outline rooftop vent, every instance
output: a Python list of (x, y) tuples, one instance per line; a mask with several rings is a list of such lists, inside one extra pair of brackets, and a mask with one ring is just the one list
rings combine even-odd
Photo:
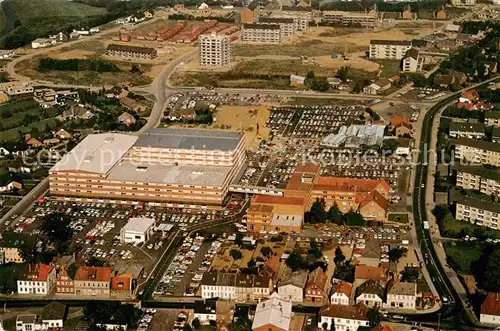
[(88, 156), (84, 158), (83, 161), (84, 163), (88, 163), (92, 162), (93, 158), (93, 156)]
[(136, 166), (136, 171), (144, 171), (142, 172), (147, 171), (147, 167), (145, 166), (138, 166), (137, 168)]
[(104, 140), (105, 143), (110, 143), (114, 141), (114, 137), (106, 137)]

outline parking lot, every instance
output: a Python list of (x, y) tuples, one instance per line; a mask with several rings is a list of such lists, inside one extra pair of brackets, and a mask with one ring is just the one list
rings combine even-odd
[(409, 101), (424, 100), (430, 100), (430, 101), (445, 97), (449, 94), (449, 92), (439, 91), (441, 90), (430, 88), (413, 88), (402, 94), (398, 93), (396, 96)]

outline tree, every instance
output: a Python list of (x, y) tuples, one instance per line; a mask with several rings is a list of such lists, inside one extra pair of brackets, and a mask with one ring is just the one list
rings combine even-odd
[(308, 251), (308, 255), (314, 260), (318, 259), (322, 257), (322, 253), (321, 248), (318, 244), (317, 242), (313, 241), (310, 242), (310, 247)]
[(294, 271), (306, 268), (307, 267), (307, 263), (302, 257), (300, 250), (296, 247), (289, 256), (286, 261), (286, 265), (291, 269)]
[(350, 68), (350, 66), (342, 66), (337, 72), (337, 77), (341, 79), (343, 81), (341, 82), (346, 82), (348, 79)]
[(242, 235), (239, 231), (237, 234), (236, 232), (235, 244), (239, 246), (241, 246), (243, 243), (242, 238), (243, 240), (243, 233)]
[(392, 261), (397, 263), (401, 257), (406, 256), (408, 249), (403, 247), (398, 247), (400, 248), (392, 248), (389, 252), (389, 259)]
[(306, 74), (306, 79), (311, 81), (314, 80), (315, 76), (315, 75), (314, 71), (308, 71), (307, 76)]
[(328, 325), (325, 321), (322, 325), (323, 330), (326, 330), (324, 331), (328, 330)]
[(242, 254), (239, 250), (235, 249), (232, 249), (230, 252), (231, 257), (233, 257), (233, 259), (237, 260), (241, 259), (243, 255)]
[(182, 330), (185, 331), (192, 331), (193, 329), (189, 324), (185, 324)]
[(311, 222), (314, 223), (324, 223), (326, 220), (325, 204), (324, 200), (322, 200), (316, 199), (316, 200), (312, 205), (310, 211)]
[(252, 321), (249, 320), (248, 315), (244, 315), (237, 318), (237, 320), (232, 320), (234, 321), (230, 323), (229, 327), (229, 331), (251, 331), (252, 329)]
[(315, 91), (319, 91), (324, 92), (329, 90), (330, 86), (328, 82), (326, 77), (320, 77), (313, 79), (313, 80), (311, 84), (311, 89)]
[(369, 323), (371, 327), (375, 327), (380, 323), (381, 319), (381, 315), (378, 309), (376, 308), (371, 308), (367, 313), (367, 317), (369, 321)]
[(500, 248), (495, 248), (488, 257), (486, 266), (484, 270), (483, 283), (483, 289), (487, 291), (494, 292), (500, 292)]
[(329, 221), (336, 224), (343, 224), (342, 218), (342, 214), (339, 209), (336, 203), (328, 210), (327, 217), (328, 221)]
[(344, 223), (349, 226), (365, 226), (366, 223), (362, 215), (358, 213), (351, 210), (348, 213), (344, 214)]
[(273, 252), (271, 248), (267, 246), (265, 246), (261, 248), (261, 254), (265, 257), (269, 258), (269, 257)]
[(248, 268), (252, 268), (256, 267), (256, 262), (252, 257), (248, 262), (247, 264)]
[(55, 212), (47, 215), (42, 218), (40, 230), (46, 235), (50, 243), (54, 245), (56, 249), (57, 253), (62, 254), (68, 249), (69, 242), (73, 235), (71, 228), (69, 226), (73, 218), (59, 212)]
[(335, 255), (334, 260), (335, 265), (343, 264), (346, 258), (345, 257), (340, 247), (337, 247), (335, 251)]
[(439, 222), (443, 220), (450, 212), (447, 206), (445, 205), (436, 205), (432, 211), (432, 214), (437, 218), (435, 219)]
[(359, 93), (363, 90), (364, 86), (363, 80), (358, 79), (357, 81), (356, 79), (355, 85), (353, 89), (354, 94), (355, 93)]

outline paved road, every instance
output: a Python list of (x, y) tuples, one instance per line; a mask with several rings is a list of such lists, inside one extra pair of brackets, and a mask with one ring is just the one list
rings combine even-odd
[[(452, 308), (447, 310), (450, 314), (460, 312), (463, 317), (465, 322), (471, 325), (477, 325), (477, 319), (473, 311), (469, 309), (464, 301), (464, 297), (458, 294), (462, 291), (456, 283), (451, 281), (446, 271), (446, 261), (441, 259), (436, 252), (432, 235), (436, 232), (431, 232), (423, 229), (423, 222), (432, 218), (428, 201), (428, 190), (433, 190), (432, 176), (429, 179), (429, 163), (423, 157), (423, 153), (420, 153), (415, 171), (413, 191), (413, 215), (418, 242), (425, 257), (425, 264), (427, 269), (433, 278), (433, 281), (444, 303)], [(461, 90), (440, 101), (430, 109), (425, 115), (420, 136), (420, 140), (418, 144), (420, 151), (426, 151), (432, 147), (431, 140), (433, 133), (432, 126), (435, 115), (444, 109), (460, 95)], [(500, 79), (495, 77), (486, 81), (464, 89), (467, 90)]]

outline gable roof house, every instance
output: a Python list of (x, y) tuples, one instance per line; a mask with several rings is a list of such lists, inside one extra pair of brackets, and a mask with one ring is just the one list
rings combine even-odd
[(94, 115), (92, 111), (88, 108), (79, 104), (75, 104), (77, 105), (72, 106), (68, 109), (63, 111), (63, 114), (59, 116), (60, 120), (65, 121), (65, 120), (77, 118), (78, 119), (87, 120), (91, 119)]
[(332, 293), (330, 298), (332, 306), (333, 305), (350, 305), (350, 301), (353, 291), (353, 284), (347, 282), (343, 280), (342, 280), (332, 288)]
[(365, 282), (369, 280), (374, 280), (385, 286), (387, 283), (387, 272), (385, 268), (379, 267), (370, 266), (362, 265), (357, 265), (355, 269), (355, 281), (353, 285), (358, 286)]
[(125, 97), (120, 99), (120, 104), (124, 107), (139, 113), (145, 111), (147, 107), (143, 105), (138, 103), (134, 100), (128, 97)]
[(118, 122), (128, 126), (132, 125), (136, 123), (136, 119), (132, 115), (127, 112), (123, 112), (118, 118)]
[(320, 302), (324, 302), (328, 298), (327, 291), (328, 281), (327, 276), (322, 269), (319, 267), (310, 273), (309, 278), (306, 284), (305, 296), (305, 300), (311, 302), (315, 303)]
[[(339, 330), (357, 331), (361, 327), (369, 328), (369, 320), (367, 316), (368, 307), (361, 303), (353, 306), (337, 305), (331, 305), (321, 308), (319, 312), (318, 328), (322, 328), (324, 323), (326, 323), (328, 331)], [(332, 324), (335, 327), (332, 329)]]
[(256, 308), (255, 315), (252, 325), (252, 331), (286, 331), (290, 330), (290, 324), (292, 316), (292, 303), (288, 301), (281, 299), (279, 295), (276, 292), (271, 295), (269, 299), (258, 303)]
[(480, 323), (490, 325), (500, 325), (500, 293), (496, 292), (489, 292), (484, 302), (482, 303), (480, 311)]
[(409, 309), (411, 310), (416, 309), (417, 289), (417, 283), (396, 282), (390, 286), (387, 292), (387, 298), (385, 306), (387, 308), (392, 308)]
[(378, 281), (370, 279), (359, 286), (356, 291), (356, 303), (362, 303), (369, 307), (382, 307), (384, 300), (384, 289)]
[(278, 292), (279, 296), (285, 300), (296, 302), (303, 302), (304, 293), (304, 289), (306, 285), (308, 277), (308, 273), (304, 270), (300, 270), (292, 272), (291, 268), (286, 268), (279, 280), (278, 285)]

